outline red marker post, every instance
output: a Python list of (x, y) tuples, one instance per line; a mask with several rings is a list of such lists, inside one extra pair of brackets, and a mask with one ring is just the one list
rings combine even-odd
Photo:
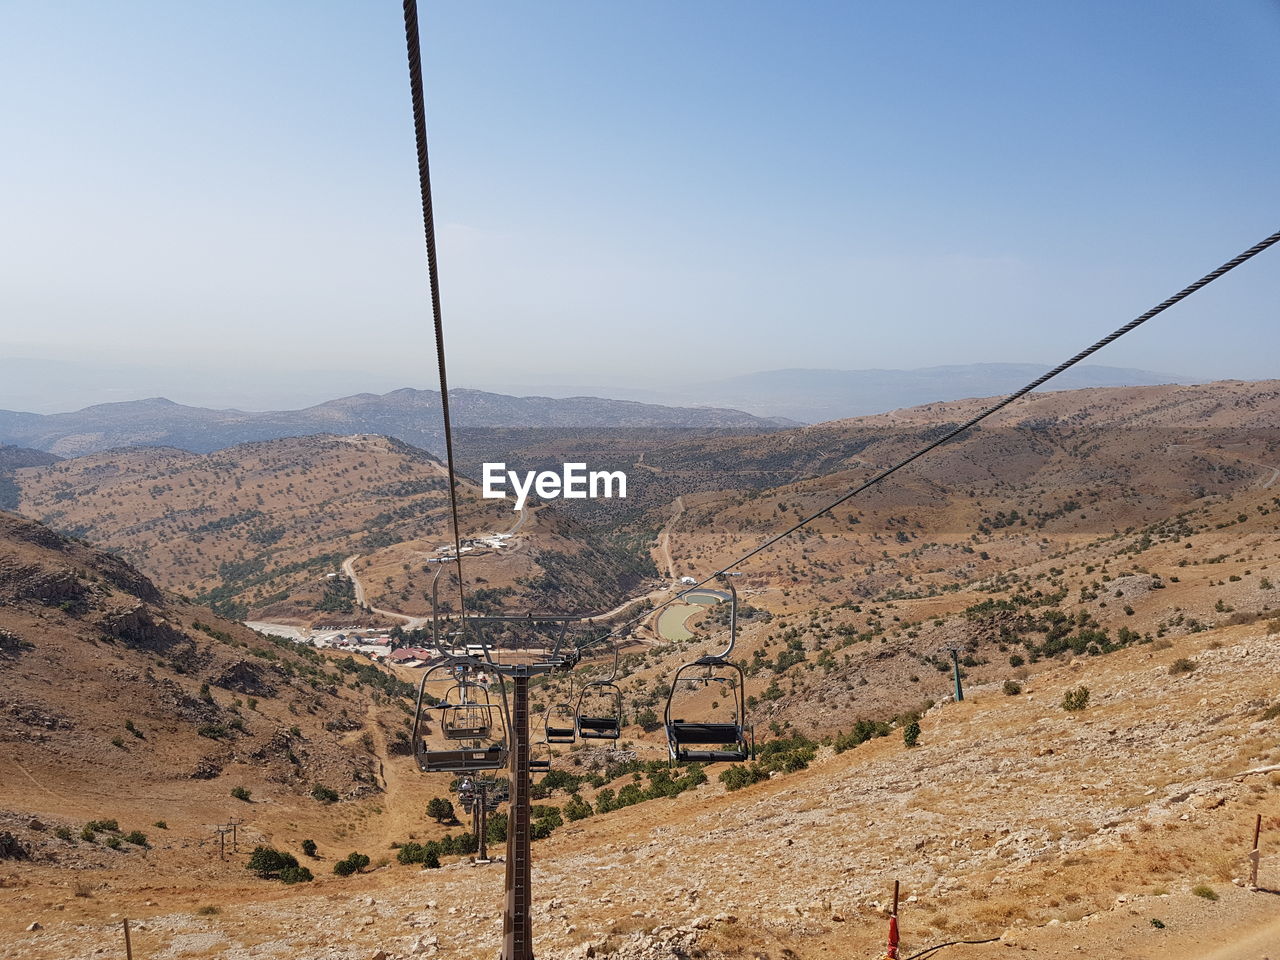
[(898, 918), (899, 897), (900, 885), (899, 881), (895, 880), (892, 911), (889, 920), (889, 928), (886, 960), (898, 960), (898, 949), (899, 941)]

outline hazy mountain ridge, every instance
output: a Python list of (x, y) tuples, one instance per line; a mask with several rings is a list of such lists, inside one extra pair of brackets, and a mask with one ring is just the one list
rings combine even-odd
[[(810, 423), (867, 415), (934, 402), (1008, 394), (1046, 372), (1048, 365), (1025, 363), (978, 363), (903, 370), (887, 369), (842, 370), (830, 369), (778, 369), (713, 381), (673, 394), (669, 402), (699, 403), (729, 405), (758, 414), (767, 410), (770, 416), (790, 418)], [(1084, 364), (1063, 373), (1046, 389), (1056, 391), (1098, 387), (1119, 387), (1195, 383), (1195, 379), (1151, 371)]]
[[(202, 454), (248, 442), (325, 433), (389, 435), (436, 453), (443, 450), (439, 392), (404, 388), (383, 395), (357, 394), (299, 410), (256, 412), (190, 407), (161, 398), (95, 405), (75, 412), (43, 415), (0, 410), (0, 440), (66, 456), (76, 456), (122, 447), (147, 445), (170, 446)], [(668, 407), (631, 401), (583, 397), (560, 399), (510, 396), (457, 388), (449, 393), (455, 427), (591, 427), (776, 429), (785, 424), (729, 409)]]

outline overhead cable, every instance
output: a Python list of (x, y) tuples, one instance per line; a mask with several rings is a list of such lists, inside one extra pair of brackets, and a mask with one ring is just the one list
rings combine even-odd
[(462, 572), (462, 555), (455, 465), (450, 412), (433, 206), (430, 175), (421, 61), (421, 50), (416, 0), (404, 0), (403, 7), (416, 146), (438, 369), (449, 488), (450, 506), (458, 584), (459, 613), (465, 616), (465, 591)]

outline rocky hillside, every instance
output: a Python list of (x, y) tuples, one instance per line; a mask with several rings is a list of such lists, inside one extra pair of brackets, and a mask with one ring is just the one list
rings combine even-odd
[[(433, 456), (386, 436), (284, 438), (203, 454), (164, 448), (139, 448), (92, 455), (16, 472), (23, 514), (119, 553), (162, 584), (237, 618), (313, 621), (345, 625), (367, 618), (342, 570), (345, 559), (359, 555), (358, 572), (367, 605), (415, 615), (429, 612), (428, 590), (439, 548), (450, 542), (446, 471)], [(489, 600), (594, 610), (612, 607), (641, 585), (647, 566), (607, 540), (585, 537), (576, 523), (550, 506), (515, 514), (509, 501), (482, 500), (479, 489), (467, 480), (460, 489), (464, 538), (478, 538), (469, 549), (466, 574)]]
[[(360, 672), (354, 663), (327, 661), (308, 648), (276, 642), (166, 594), (129, 564), (11, 513), (0, 513), (0, 726), (0, 765), (8, 772), (0, 789), (0, 828), (11, 827), (24, 814), (59, 823), (80, 818), (125, 820), (147, 833), (155, 820), (197, 820), (215, 808), (225, 820), (229, 790), (240, 783), (299, 803), (320, 783), (349, 800), (379, 791), (375, 752), (349, 740), (348, 731), (359, 728), (377, 690), (396, 698), (407, 691), (386, 675)], [(99, 846), (66, 842), (51, 829), (22, 831), (23, 849), (34, 858), (70, 863), (107, 856)]]
[[(1280, 833), (1280, 755), (1274, 741), (1280, 661), (1264, 627), (1238, 626), (1180, 639), (1169, 649), (1130, 649), (1102, 659), (1084, 657), (1040, 671), (1014, 696), (995, 684), (972, 687), (964, 704), (941, 703), (922, 716), (918, 746), (907, 747), (899, 730), (843, 751), (820, 746), (806, 767), (731, 791), (713, 768), (710, 782), (680, 794), (605, 811), (597, 791), (582, 791), (599, 809), (564, 824), (535, 846), (535, 941), (539, 956), (573, 960), (604, 955), (626, 960), (858, 957), (882, 952), (893, 881), (902, 882), (902, 955), (956, 940), (986, 941), (955, 955), (990, 960), (1024, 952), (1051, 960), (1100, 953), (1128, 960), (1261, 960), (1278, 941), (1273, 891), (1280, 883), (1274, 844)], [(434, 871), (394, 862), (349, 879), (318, 871), (316, 883), (287, 888), (246, 874), (244, 852), (195, 884), (159, 857), (149, 876), (120, 876), (85, 899), (57, 887), (56, 875), (32, 871), (0, 891), (0, 956), (52, 960), (115, 949), (121, 913), (136, 920), (134, 947), (155, 955), (203, 948), (209, 955), (404, 960), (417, 956), (492, 957), (501, 934), (502, 864), (473, 865), (463, 856)], [(1260, 894), (1243, 890), (1253, 826), (1259, 815), (1265, 832)], [(540, 803), (568, 810), (572, 798), (553, 788)], [(1089, 690), (1083, 709), (1063, 709), (1068, 692)]]
[(12, 475), (16, 470), (24, 467), (43, 466), (58, 462), (59, 458), (46, 452), (11, 446), (0, 446), (0, 509), (12, 510), (17, 508), (20, 498), (20, 493)]

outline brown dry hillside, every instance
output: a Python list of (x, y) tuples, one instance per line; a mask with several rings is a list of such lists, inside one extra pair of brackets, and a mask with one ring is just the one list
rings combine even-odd
[[(749, 718), (762, 734), (774, 725), (818, 734), (835, 732), (860, 717), (884, 719), (933, 701), (951, 669), (946, 647), (960, 645), (964, 673), (974, 681), (1018, 680), (1042, 663), (1164, 642), (1213, 627), (1273, 616), (1280, 604), (1280, 453), (1276, 448), (1277, 399), (1273, 384), (1233, 384), (1202, 388), (1150, 388), (1049, 394), (1020, 405), (969, 440), (946, 447), (741, 566), (742, 634), (736, 656), (752, 684)], [(941, 422), (957, 422), (979, 408), (976, 400), (756, 438), (781, 456), (866, 441), (844, 470), (771, 488), (685, 494), (668, 513), (653, 556), (665, 570), (668, 551), (676, 574), (704, 576), (837, 496), (920, 443)], [(710, 647), (710, 639), (663, 647), (650, 621), (635, 634), (649, 646), (632, 648), (624, 665), (626, 698), (634, 710), (661, 709), (660, 685), (679, 663)], [(717, 625), (694, 618), (694, 632), (705, 638)]]
[[(1023, 954), (1053, 960), (1097, 953), (1126, 960), (1258, 960), (1275, 955), (1280, 824), (1280, 753), (1274, 744), (1280, 649), (1260, 626), (1238, 626), (1182, 638), (1171, 649), (1134, 648), (1100, 659), (1085, 657), (1039, 672), (1016, 697), (993, 685), (972, 688), (965, 704), (940, 704), (923, 717), (920, 745), (910, 750), (895, 733), (838, 754), (824, 747), (807, 768), (731, 792), (715, 779), (670, 799), (652, 799), (564, 824), (535, 846), (535, 932), (538, 956), (566, 960), (593, 956), (637, 960), (875, 957), (883, 950), (884, 908), (896, 878), (903, 884), (903, 956), (946, 941), (998, 939), (997, 943), (952, 949), (942, 955), (984, 960)], [(146, 869), (71, 873), (45, 863), (18, 868), (0, 887), (0, 958), (67, 960), (119, 950), (119, 917), (133, 917), (135, 955), (210, 958), (492, 957), (500, 934), (502, 867), (450, 857), (439, 872), (393, 862), (344, 880), (328, 870), (333, 858), (316, 862), (317, 882), (291, 887), (251, 877), (245, 850), (223, 863), (206, 858), (197, 875), (185, 851), (156, 849)], [(1253, 825), (1261, 814), (1264, 830), (1260, 893), (1241, 889)], [(1084, 710), (1062, 709), (1065, 692), (1083, 686), (1092, 694)], [(273, 813), (272, 837), (296, 836), (283, 809)], [(318, 834), (322, 850), (375, 849)], [(382, 802), (393, 812), (407, 806), (393, 789)], [(543, 803), (566, 808), (568, 795), (554, 790)], [(409, 761), (391, 759), (393, 785)], [(419, 838), (434, 828), (418, 819)]]
[[(414, 613), (428, 612), (427, 591), (433, 569), (426, 564), (449, 541), (447, 480), (442, 465), (427, 453), (388, 437), (363, 436), (290, 438), (243, 445), (204, 455), (163, 448), (124, 449), (17, 472), (23, 513), (121, 554), (162, 584), (236, 617), (351, 623), (360, 617), (349, 584), (337, 575), (345, 558), (360, 554), (359, 571), (369, 605)], [(500, 549), (478, 545), (466, 568), (475, 585), (540, 602), (599, 608), (613, 606), (641, 581), (643, 568), (618, 548), (584, 539), (570, 518), (531, 509), (514, 537)], [(463, 536), (485, 537), (514, 529), (520, 519), (508, 501), (483, 500), (469, 480), (460, 488)]]
[(305, 647), (276, 643), (207, 610), (169, 597), (129, 564), (12, 514), (0, 512), (0, 716), (0, 756), (6, 773), (0, 807), (65, 817), (114, 818), (123, 803), (135, 809), (129, 823), (145, 831), (155, 819), (197, 820), (229, 815), (229, 787), (238, 784), (295, 804), (320, 782), (347, 799), (374, 795), (380, 790), (375, 752), (349, 740), (348, 731), (361, 729), (380, 683), (386, 694), (403, 693), (389, 676), (357, 673), (352, 665), (326, 661)]

